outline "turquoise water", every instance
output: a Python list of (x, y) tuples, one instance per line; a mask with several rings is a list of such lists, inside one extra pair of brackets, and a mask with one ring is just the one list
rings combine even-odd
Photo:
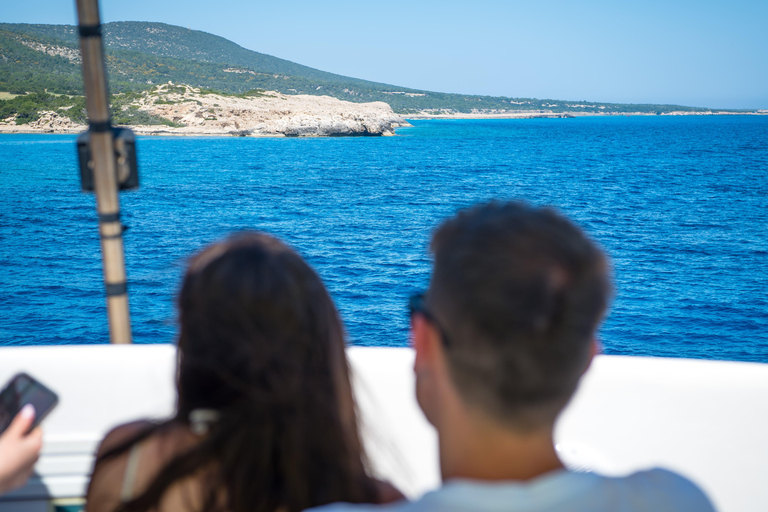
[[(600, 336), (607, 353), (759, 361), (768, 362), (768, 116), (668, 117), (664, 116), (480, 121), (417, 121), (391, 138), (263, 139), (244, 138), (143, 138), (138, 141), (142, 189), (121, 195), (126, 247), (134, 338), (137, 343), (173, 342), (175, 332), (173, 299), (187, 255), (235, 229), (258, 228), (282, 237), (299, 250), (320, 273), (338, 304), (353, 344), (402, 346), (407, 343), (406, 296), (428, 283), (430, 261), (426, 249), (431, 229), (458, 208), (493, 198), (521, 198), (537, 204), (554, 204), (577, 221), (608, 250), (614, 266), (617, 294)], [(1, 135), (0, 144), (0, 345), (102, 343), (108, 341), (94, 198), (79, 192), (73, 136), (37, 135)]]

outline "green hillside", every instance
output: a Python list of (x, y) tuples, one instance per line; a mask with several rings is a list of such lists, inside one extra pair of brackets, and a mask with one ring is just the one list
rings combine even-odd
[[(42, 92), (46, 87), (53, 92), (68, 94), (82, 94), (82, 81), (80, 67), (64, 57), (50, 55), (33, 49), (21, 43), (19, 39), (8, 33), (0, 30), (0, 90), (13, 93), (36, 92)], [(32, 39), (24, 39), (29, 43)]]
[[(243, 48), (221, 37), (203, 32), (160, 23), (140, 22), (117, 22), (105, 24), (103, 30), (111, 92), (116, 93), (146, 90), (154, 85), (171, 81), (231, 93), (241, 93), (255, 89), (275, 90), (285, 94), (327, 95), (354, 102), (384, 101), (390, 104), (395, 111), (404, 114), (420, 112), (498, 112), (528, 110), (541, 110), (555, 112), (640, 112), (703, 111), (707, 109), (665, 105), (636, 105), (465, 95), (416, 90), (336, 75)], [(65, 25), (0, 24), (0, 93), (48, 92), (72, 95), (82, 95), (82, 85), (76, 27)]]
[[(388, 91), (392, 86), (340, 76), (246, 49), (222, 37), (203, 32), (155, 22), (116, 22), (103, 25), (103, 32), (106, 48), (114, 50), (126, 50), (154, 56), (211, 63), (219, 63), (231, 66), (240, 66), (265, 73), (314, 79), (322, 82), (364, 86), (376, 86)], [(32, 35), (51, 41), (57, 40), (78, 46), (76, 27), (65, 25), (0, 24), (0, 30)]]

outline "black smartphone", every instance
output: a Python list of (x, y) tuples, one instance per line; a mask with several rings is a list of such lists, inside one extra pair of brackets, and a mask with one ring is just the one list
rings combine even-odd
[(33, 404), (36, 413), (34, 423), (30, 430), (34, 429), (51, 411), (58, 404), (58, 396), (48, 388), (30, 376), (24, 373), (19, 373), (11, 379), (7, 385), (0, 393), (0, 434), (5, 431), (22, 408), (28, 404)]

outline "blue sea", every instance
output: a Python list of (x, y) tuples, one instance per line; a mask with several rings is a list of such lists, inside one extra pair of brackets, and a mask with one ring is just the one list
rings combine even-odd
[[(262, 229), (288, 241), (320, 272), (340, 310), (353, 345), (406, 346), (408, 294), (427, 286), (430, 264), (427, 245), (434, 226), (460, 208), (491, 199), (522, 199), (538, 205), (554, 205), (575, 220), (608, 251), (612, 261), (617, 293), (599, 335), (606, 353), (768, 362), (768, 116), (659, 117), (655, 116), (517, 120), (419, 121), (388, 138), (139, 138), (140, 190), (121, 194), (130, 298), (134, 340), (138, 343), (170, 343), (176, 335), (174, 297), (187, 256), (211, 242), (239, 229)], [(80, 192), (73, 135), (0, 135), (0, 345), (87, 344), (108, 342), (94, 196)]]

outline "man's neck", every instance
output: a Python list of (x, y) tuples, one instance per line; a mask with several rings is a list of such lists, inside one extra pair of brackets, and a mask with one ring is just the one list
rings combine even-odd
[(509, 428), (485, 417), (470, 415), (448, 423), (444, 428), (439, 428), (440, 439), (441, 473), (444, 481), (456, 478), (493, 481), (504, 480), (528, 480), (554, 470), (562, 469), (563, 465), (557, 457), (553, 442), (551, 426), (531, 431), (520, 431)]

